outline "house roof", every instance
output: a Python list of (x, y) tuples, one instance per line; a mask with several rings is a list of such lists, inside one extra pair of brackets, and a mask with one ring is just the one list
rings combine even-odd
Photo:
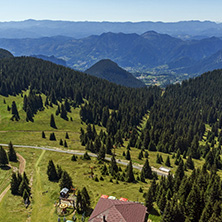
[(105, 216), (106, 221), (109, 222), (144, 222), (146, 214), (146, 207), (138, 203), (121, 201), (119, 200), (115, 200), (100, 198), (94, 210), (89, 219), (89, 222), (102, 222), (103, 220), (103, 216)]

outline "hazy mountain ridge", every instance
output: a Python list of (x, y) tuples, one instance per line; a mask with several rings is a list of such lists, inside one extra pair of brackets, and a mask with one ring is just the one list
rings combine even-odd
[(82, 22), (62, 21), (40, 20), (33, 20), (28, 20), (17, 22), (0, 22), (0, 36), (3, 38), (22, 38), (36, 38), (48, 36), (49, 37), (59, 35), (63, 35), (72, 37), (77, 38), (81, 38), (86, 37), (92, 35), (99, 35), (105, 32), (115, 32), (134, 33), (141, 34), (149, 30), (153, 30), (160, 33), (164, 33), (170, 35), (187, 39), (188, 38), (204, 38), (213, 36), (222, 37), (222, 24), (209, 21), (184, 21), (167, 23), (161, 22), (153, 22), (149, 21), (137, 22), (90, 22), (86, 21)]

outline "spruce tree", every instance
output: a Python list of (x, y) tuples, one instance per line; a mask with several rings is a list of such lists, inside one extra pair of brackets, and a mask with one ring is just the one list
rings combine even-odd
[(68, 146), (66, 140), (64, 142), (64, 147), (67, 148)]
[(192, 159), (191, 155), (189, 155), (187, 161), (186, 162), (186, 166), (188, 169), (192, 169), (193, 171), (194, 167), (194, 163)]
[(171, 167), (170, 159), (169, 156), (167, 156), (165, 164), (166, 166)]
[(108, 136), (106, 140), (106, 152), (107, 154), (111, 154), (112, 152), (113, 144), (110, 136)]
[(42, 131), (42, 138), (46, 138), (45, 133), (46, 132)]
[(118, 172), (118, 168), (115, 157), (114, 158), (114, 154), (111, 159), (110, 166), (110, 173), (112, 176), (116, 173)]
[(67, 131), (65, 137), (67, 139), (69, 139), (69, 136)]
[(145, 197), (145, 206), (147, 207), (147, 211), (150, 212), (151, 212), (153, 208), (153, 204), (154, 200), (153, 199), (153, 195), (151, 189), (149, 189)]
[(48, 178), (50, 181), (57, 181), (58, 179), (58, 177), (56, 169), (53, 161), (51, 160), (49, 160), (47, 168), (47, 172)]
[(25, 178), (23, 177), (21, 182), (19, 186), (18, 192), (20, 196), (23, 196), (24, 189), (25, 190), (29, 193), (27, 194), (30, 195), (31, 191), (31, 189), (28, 184)]
[(18, 189), (20, 184), (16, 174), (15, 172), (12, 172), (11, 183), (10, 181), (11, 187), (11, 192), (13, 195), (17, 195), (18, 193)]
[(150, 179), (154, 178), (153, 177), (152, 171), (150, 166), (149, 163), (148, 159), (147, 158), (143, 166), (142, 171), (144, 171), (145, 178)]
[(55, 115), (51, 114), (50, 122), (50, 126), (53, 128), (57, 129), (55, 122), (54, 116)]
[(63, 171), (62, 176), (60, 180), (60, 189), (65, 188), (65, 187), (69, 189), (73, 186), (72, 181), (72, 179), (69, 174), (65, 171)]
[(10, 140), (9, 146), (8, 144), (9, 150), (8, 155), (9, 161), (17, 162), (17, 156), (15, 151), (13, 147), (13, 145)]
[(0, 146), (0, 166), (4, 166), (8, 164), (9, 162), (8, 163), (8, 158), (6, 152), (3, 148), (4, 147)]
[(64, 140), (60, 139), (59, 145), (63, 146), (63, 141)]
[(12, 118), (10, 119), (18, 121), (20, 118), (17, 108), (15, 101), (13, 101), (12, 104), (11, 110), (12, 114)]
[(105, 159), (106, 149), (105, 151), (105, 147), (103, 144), (100, 148), (99, 152), (98, 153), (97, 159), (100, 160), (104, 160)]
[(128, 182), (135, 182), (135, 179), (133, 171), (132, 161), (130, 160), (129, 164), (127, 165), (126, 180)]
[(54, 133), (51, 133), (49, 139), (49, 140), (54, 141), (56, 141), (56, 138)]
[(128, 160), (132, 160), (131, 159), (130, 151), (128, 149), (125, 157), (127, 161)]
[(77, 161), (77, 157), (73, 154), (71, 160), (73, 161)]
[(86, 160), (90, 160), (91, 159), (87, 152), (85, 152), (83, 156), (83, 159)]
[(90, 197), (86, 188), (87, 187), (83, 187), (82, 191), (81, 192), (83, 204), (83, 209), (84, 211), (88, 208), (90, 207)]

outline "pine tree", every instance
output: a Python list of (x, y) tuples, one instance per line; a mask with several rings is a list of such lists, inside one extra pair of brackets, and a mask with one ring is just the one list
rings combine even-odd
[(58, 177), (56, 169), (53, 161), (51, 160), (50, 159), (47, 167), (47, 171), (48, 179), (51, 181), (57, 181), (58, 179)]
[(65, 137), (67, 139), (69, 139), (69, 136), (67, 131)]
[(91, 159), (87, 152), (85, 152), (83, 156), (83, 159), (86, 160), (90, 160)]
[(65, 188), (65, 187), (69, 189), (73, 186), (72, 181), (72, 179), (69, 174), (65, 171), (63, 171), (62, 176), (60, 180), (60, 189)]
[(145, 156), (143, 157), (148, 158), (149, 154), (146, 150), (145, 152)]
[(46, 138), (44, 131), (42, 131), (42, 138)]
[(174, 216), (173, 214), (171, 205), (170, 201), (167, 201), (167, 203), (165, 207), (162, 219), (162, 222), (173, 222), (174, 220)]
[(83, 210), (86, 211), (88, 207), (89, 209), (90, 205), (90, 197), (86, 188), (87, 187), (83, 187), (82, 191), (81, 192), (82, 199), (83, 205)]
[(194, 222), (199, 220), (200, 216), (200, 193), (198, 188), (196, 184), (194, 184), (189, 194), (185, 203), (185, 207), (186, 211), (185, 210), (186, 215), (189, 220), (189, 221)]
[(51, 114), (50, 122), (50, 126), (53, 128), (57, 129), (55, 122), (54, 116), (55, 115)]
[(73, 154), (71, 160), (73, 161), (77, 161), (77, 157), (74, 155)]
[(54, 133), (51, 133), (49, 139), (49, 140), (54, 141), (56, 141), (56, 138)]
[(202, 215), (201, 213), (201, 217), (199, 221), (202, 222), (208, 222), (211, 217), (213, 213), (213, 210), (211, 201), (209, 201), (206, 205), (204, 209), (203, 210)]
[(118, 172), (118, 168), (115, 157), (114, 158), (114, 154), (111, 159), (110, 166), (110, 170), (109, 170), (111, 175), (113, 176), (114, 174)]
[(63, 141), (64, 140), (60, 139), (59, 145), (63, 146)]
[(67, 148), (68, 146), (66, 140), (64, 142), (64, 147)]
[(170, 159), (168, 155), (165, 163), (166, 166), (171, 167)]
[(130, 160), (129, 164), (127, 166), (126, 178), (127, 182), (135, 182), (135, 179), (133, 171), (132, 161)]
[(57, 173), (58, 180), (60, 180), (62, 176), (63, 171), (60, 165), (57, 165), (57, 171), (56, 169)]
[(194, 163), (192, 159), (191, 155), (189, 155), (187, 161), (186, 162), (186, 166), (188, 169), (192, 169), (193, 171), (194, 167)]
[(3, 148), (4, 147), (0, 146), (0, 166), (4, 166), (8, 164), (9, 162), (8, 163), (8, 158), (6, 152)]
[(17, 156), (15, 151), (13, 147), (13, 145), (10, 140), (9, 146), (8, 144), (9, 150), (8, 155), (9, 161), (17, 162)]
[(31, 192), (31, 189), (28, 184), (25, 178), (23, 177), (21, 182), (19, 186), (18, 192), (20, 196), (22, 196), (25, 189), (27, 192), (29, 196)]
[(106, 151), (104, 146), (103, 144), (100, 148), (97, 158), (99, 160), (104, 160), (105, 158)]
[(67, 111), (64, 105), (62, 103), (61, 105), (61, 110), (60, 117), (64, 119), (64, 120), (68, 120), (67, 113)]
[(108, 154), (112, 154), (112, 152), (113, 144), (111, 139), (109, 135), (106, 140), (106, 153)]
[(153, 177), (152, 171), (150, 166), (149, 163), (148, 159), (147, 158), (142, 169), (142, 171), (144, 171), (145, 178), (150, 179), (154, 178)]
[(18, 193), (18, 189), (20, 184), (16, 174), (15, 172), (12, 172), (11, 183), (10, 181), (11, 187), (11, 192), (13, 195), (17, 195)]
[(17, 122), (20, 118), (17, 108), (15, 101), (14, 102), (13, 100), (11, 109), (12, 113), (12, 116), (11, 120), (16, 120)]
[(154, 200), (153, 199), (153, 195), (151, 189), (149, 189), (145, 197), (145, 206), (147, 207), (147, 211), (150, 212), (151, 212), (153, 208), (153, 204)]
[(128, 160), (132, 160), (131, 159), (130, 151), (128, 149), (125, 157), (127, 161)]

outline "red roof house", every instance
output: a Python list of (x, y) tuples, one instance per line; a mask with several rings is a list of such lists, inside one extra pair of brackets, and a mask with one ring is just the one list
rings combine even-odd
[(146, 207), (138, 203), (121, 201), (122, 200), (115, 200), (100, 198), (97, 204), (88, 221), (91, 222), (145, 222), (146, 218)]

